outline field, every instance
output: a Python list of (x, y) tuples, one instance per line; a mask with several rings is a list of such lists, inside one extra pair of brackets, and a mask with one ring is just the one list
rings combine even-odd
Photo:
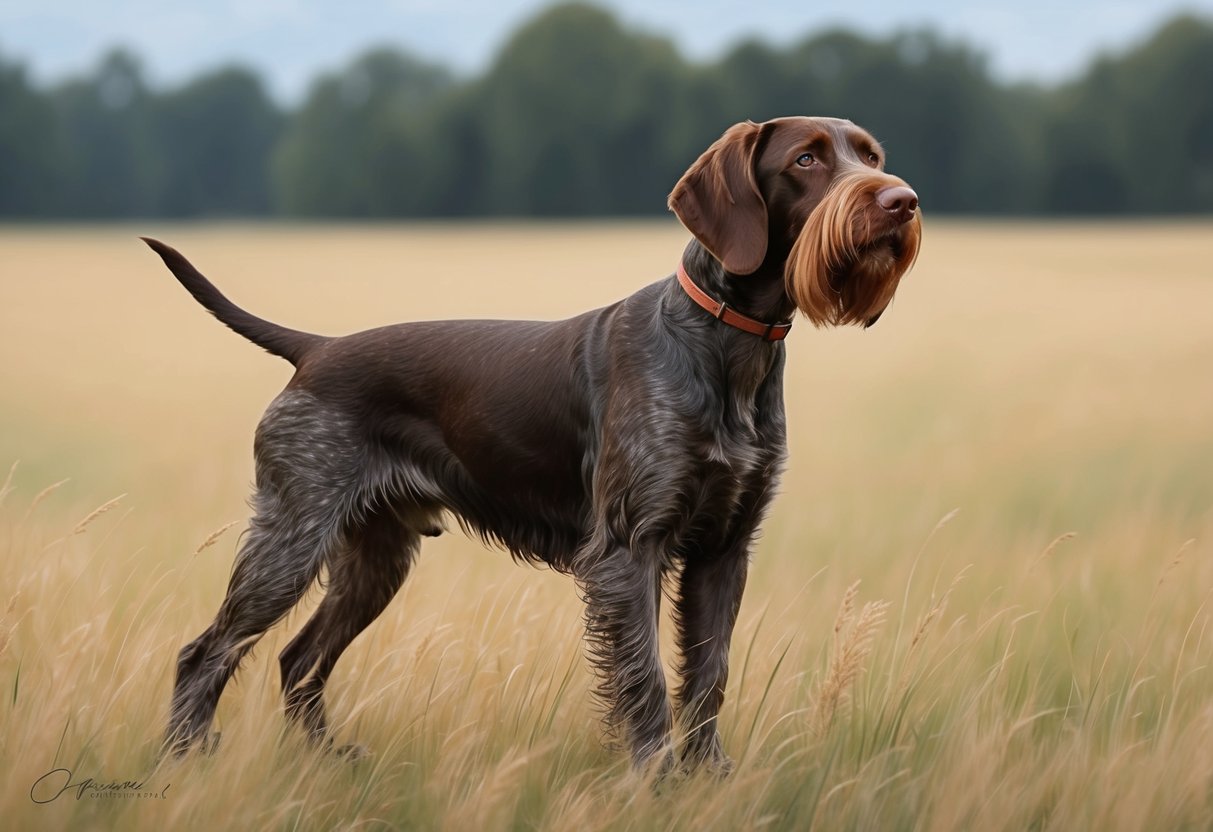
[[(218, 754), (155, 766), (176, 650), (211, 621), (247, 514), (252, 432), (263, 407), (290, 376), (286, 364), (225, 331), (187, 296), (135, 234), (154, 234), (178, 247), (249, 310), (289, 325), (333, 334), (387, 322), (444, 317), (561, 317), (604, 304), (670, 272), (686, 236), (671, 222), (566, 225), (0, 227), (0, 816), (6, 829), (1207, 829), (1213, 826), (1213, 672), (1208, 597), (1213, 589), (1213, 229), (1208, 223), (982, 224), (927, 220), (922, 256), (891, 309), (871, 331), (815, 331), (802, 320), (786, 344), (791, 461), (756, 553), (732, 651), (732, 680), (722, 717), (726, 749), (738, 762), (723, 783), (705, 775), (650, 788), (603, 746), (581, 653), (580, 607), (573, 584), (453, 533), (427, 543), (415, 574), (381, 619), (347, 650), (328, 688), (341, 741), (359, 741), (375, 752), (356, 765), (308, 751), (298, 735), (282, 729), (275, 656), (309, 610), (298, 610), (260, 645), (219, 710)], [(73, 782), (143, 781), (143, 789), (33, 802), (31, 787), (52, 769), (69, 768)], [(33, 791), (48, 800), (65, 783), (57, 773)]]

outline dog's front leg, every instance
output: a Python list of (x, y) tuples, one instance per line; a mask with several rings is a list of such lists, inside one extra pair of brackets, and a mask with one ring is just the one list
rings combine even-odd
[(627, 743), (634, 765), (643, 771), (653, 767), (659, 775), (666, 772), (674, 762), (669, 740), (672, 718), (658, 646), (657, 630), (660, 601), (660, 560), (655, 551), (631, 551), (621, 545), (605, 545), (580, 560), (577, 574), (586, 604), (586, 624), (590, 660), (600, 676), (598, 693), (605, 706), (608, 726)]
[(742, 548), (710, 559), (702, 554), (687, 561), (681, 574), (676, 610), (679, 649), (681, 653), (681, 683), (677, 693), (680, 724), (685, 734), (681, 755), (683, 764), (690, 768), (706, 765), (722, 774), (727, 774), (733, 765), (723, 750), (718, 730), (717, 719), (724, 698), (728, 675), (729, 647), (748, 572), (748, 553)]

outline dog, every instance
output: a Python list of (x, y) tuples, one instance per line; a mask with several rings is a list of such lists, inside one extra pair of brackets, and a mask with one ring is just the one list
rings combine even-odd
[[(842, 119), (793, 117), (733, 125), (694, 162), (669, 194), (668, 205), (692, 235), (675, 273), (610, 306), (557, 322), (474, 320), (404, 323), (335, 338), (301, 332), (260, 319), (231, 303), (174, 248), (143, 237), (195, 299), (230, 329), (295, 366), (295, 375), (268, 408), (256, 429), (254, 515), (237, 555), (224, 599), (212, 624), (179, 652), (165, 747), (179, 754), (206, 742), (220, 694), (254, 644), (326, 573), (328, 590), (313, 615), (279, 656), (286, 715), (320, 745), (335, 750), (321, 695), (342, 652), (386, 607), (408, 576), (423, 537), (442, 533), (444, 516), (515, 557), (573, 575), (585, 602), (586, 639), (607, 726), (640, 770), (730, 769), (716, 725), (727, 683), (729, 645), (744, 587), (752, 545), (787, 457), (782, 382), (786, 337), (796, 310), (818, 326), (876, 323), (918, 254), (922, 230), (917, 196), (903, 180), (884, 172), (885, 152), (869, 133)], [(672, 709), (658, 649), (658, 621), (663, 582), (670, 586), (680, 656)]]

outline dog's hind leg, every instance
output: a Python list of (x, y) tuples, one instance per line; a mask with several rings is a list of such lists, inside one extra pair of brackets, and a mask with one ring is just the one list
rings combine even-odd
[(314, 741), (331, 743), (323, 701), (324, 687), (340, 655), (357, 636), (379, 616), (403, 584), (419, 548), (420, 533), (429, 531), (435, 525), (429, 513), (377, 508), (360, 521), (351, 531), (347, 547), (329, 566), (327, 593), (312, 617), (279, 656), (286, 713), (289, 719), (302, 725)]
[(226, 596), (211, 626), (179, 652), (165, 748), (179, 754), (205, 736), (223, 690), (245, 656), (265, 632), (288, 613), (313, 583), (323, 566), (341, 549), (343, 535), (353, 510), (351, 498), (359, 451), (340, 421), (319, 411), (311, 396), (284, 395), (269, 410), (259, 426), (256, 439), (257, 489), (253, 502), (255, 513), (231, 574)]
[[(211, 626), (180, 651), (171, 706), (167, 743), (176, 754), (184, 751), (207, 732), (223, 689), (246, 655), (265, 632), (289, 612), (315, 580), (326, 554), (319, 542), (328, 532), (314, 526), (295, 526), (295, 518), (274, 510), (258, 511), (233, 570), (225, 598)], [(257, 503), (273, 502), (260, 494)]]

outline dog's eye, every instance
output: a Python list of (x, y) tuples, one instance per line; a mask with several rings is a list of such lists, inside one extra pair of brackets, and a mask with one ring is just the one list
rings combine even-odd
[(808, 167), (816, 162), (815, 157), (810, 153), (804, 153), (796, 159), (796, 164), (797, 164), (803, 167)]
[(879, 156), (874, 152), (870, 152), (868, 155), (868, 159), (869, 163), (875, 166), (879, 164)]

